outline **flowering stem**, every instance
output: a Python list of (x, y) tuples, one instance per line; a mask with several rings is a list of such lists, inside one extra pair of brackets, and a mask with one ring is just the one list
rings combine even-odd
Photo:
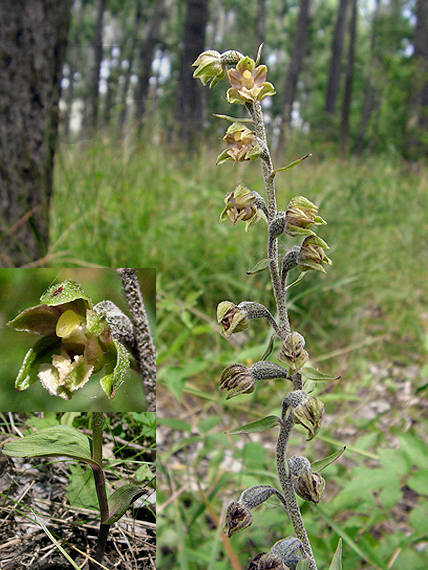
[[(281, 420), (281, 425), (277, 443), (276, 460), (278, 476), (283, 490), (286, 509), (296, 535), (301, 541), (304, 552), (309, 559), (309, 570), (316, 570), (317, 568), (313, 553), (296, 498), (291, 474), (288, 468), (286, 453), (289, 437), (294, 424), (293, 411), (283, 401)], [(267, 196), (268, 222), (272, 221), (277, 215), (276, 193), (274, 182), (275, 173), (271, 156), (267, 141), (262, 111), (260, 103), (258, 101), (246, 105), (254, 122), (257, 137), (261, 139), (265, 147), (265, 151), (262, 157), (262, 172)], [(270, 260), (270, 271), (272, 284), (279, 317), (280, 336), (285, 339), (291, 332), (286, 302), (285, 278), (282, 282), (279, 269), (278, 238), (268, 235), (268, 256)], [(292, 384), (301, 386), (300, 374)]]
[[(101, 521), (98, 535), (97, 546), (94, 558), (97, 562), (101, 562), (104, 556), (110, 525), (103, 524), (109, 518), (109, 513), (104, 472), (102, 465), (102, 443), (104, 416), (103, 412), (92, 412), (92, 458), (96, 461), (97, 465), (91, 464), (94, 476), (96, 490), (100, 511)], [(90, 569), (100, 567), (91, 563)]]

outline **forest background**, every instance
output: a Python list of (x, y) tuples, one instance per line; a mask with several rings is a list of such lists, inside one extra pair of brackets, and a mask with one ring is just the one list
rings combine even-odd
[[(240, 115), (242, 108), (232, 109), (224, 102), (225, 83), (205, 91), (192, 77), (192, 63), (203, 49), (236, 49), (255, 57), (259, 43), (264, 42), (262, 57), (278, 94), (263, 105), (278, 167), (310, 151), (313, 156), (278, 180), (279, 207), (283, 209), (293, 195), (303, 194), (320, 206), (321, 215), (329, 221), (321, 236), (328, 241), (334, 265), (326, 276), (308, 276), (290, 295), (291, 323), (305, 333), (315, 366), (342, 375), (342, 383), (322, 389), (329, 422), (310, 450), (310, 460), (347, 445), (345, 457), (328, 471), (325, 500), (319, 508), (302, 508), (321, 568), (330, 559), (339, 535), (345, 540), (344, 568), (426, 568), (427, 507), (424, 474), (426, 467), (426, 366), (422, 357), (426, 344), (426, 256), (428, 76), (428, 4), (423, 0), (255, 0), (251, 1), (189, 0), (79, 0), (62, 2), (34, 0), (32, 15), (7, 0), (0, 4), (0, 23), (23, 42), (2, 47), (0, 62), (0, 117), (1, 263), (5, 266), (157, 266), (157, 307), (159, 462), (158, 568), (230, 568), (231, 547), (244, 568), (250, 552), (261, 550), (284, 533), (282, 513), (272, 507), (257, 515), (263, 526), (224, 545), (218, 520), (223, 506), (262, 472), (269, 484), (275, 479), (269, 448), (272, 434), (233, 437), (222, 432), (278, 410), (282, 398), (275, 384), (248, 398), (226, 402), (214, 388), (220, 370), (234, 358), (249, 364), (264, 351), (266, 330), (260, 324), (251, 329), (252, 348), (231, 346), (216, 333), (215, 306), (221, 300), (255, 299), (269, 306), (272, 293), (262, 274), (246, 278), (245, 273), (263, 254), (263, 239), (255, 226), (249, 234), (217, 223), (224, 196), (245, 172), (245, 184), (260, 192), (259, 164), (214, 166), (227, 123), (211, 117), (212, 112)], [(7, 72), (15, 60), (23, 77)], [(50, 77), (53, 91), (44, 96)], [(302, 442), (291, 441), (297, 453)], [(42, 34), (49, 26), (58, 33)]]

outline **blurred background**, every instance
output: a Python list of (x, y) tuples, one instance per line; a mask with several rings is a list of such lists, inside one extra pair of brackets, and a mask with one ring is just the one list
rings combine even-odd
[[(20, 332), (6, 326), (7, 322), (14, 318), (24, 309), (39, 304), (41, 295), (54, 283), (70, 279), (78, 282), (94, 304), (105, 299), (111, 300), (124, 312), (129, 315), (129, 309), (121, 291), (121, 281), (113, 269), (36, 269), (0, 269), (0, 343), (2, 347), (0, 363), (0, 376), (2, 384), (0, 395), (0, 410), (38, 411), (77, 411), (86, 410), (125, 411), (129, 409), (129, 401), (132, 400), (134, 411), (144, 411), (146, 406), (141, 380), (138, 374), (131, 370), (127, 374), (126, 380), (112, 400), (107, 399), (98, 381), (102, 376), (101, 372), (94, 375), (83, 388), (75, 392), (72, 399), (68, 401), (57, 397), (50, 396), (38, 380), (24, 392), (18, 392), (14, 390), (15, 379), (27, 352), (40, 337), (24, 332)], [(152, 330), (155, 326), (155, 276), (153, 270), (139, 270), (139, 277)]]

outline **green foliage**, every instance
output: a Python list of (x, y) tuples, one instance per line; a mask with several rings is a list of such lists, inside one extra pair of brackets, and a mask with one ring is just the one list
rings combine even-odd
[(66, 497), (70, 504), (70, 505), (81, 508), (98, 510), (99, 508), (92, 470), (86, 466), (71, 463), (69, 464), (70, 476), (66, 489)]

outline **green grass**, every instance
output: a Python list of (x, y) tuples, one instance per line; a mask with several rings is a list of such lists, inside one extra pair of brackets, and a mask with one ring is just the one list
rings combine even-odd
[[(282, 394), (277, 384), (268, 383), (253, 394), (226, 402), (214, 387), (220, 370), (232, 360), (249, 364), (261, 356), (268, 334), (265, 323), (254, 323), (242, 344), (228, 343), (216, 333), (215, 306), (220, 300), (252, 300), (272, 306), (270, 285), (265, 273), (249, 277), (244, 272), (265, 256), (265, 234), (262, 221), (246, 235), (243, 227), (217, 223), (224, 196), (238, 181), (262, 193), (258, 163), (214, 167), (216, 152), (203, 150), (191, 158), (169, 148), (132, 146), (126, 149), (104, 141), (82, 148), (64, 148), (57, 164), (50, 253), (67, 264), (92, 263), (114, 266), (121, 265), (156, 266), (158, 273), (157, 296), (158, 404), (167, 439), (158, 458), (159, 499), (166, 505), (158, 526), (158, 567), (186, 570), (230, 568), (231, 563), (216, 527), (223, 506), (249, 484), (276, 482), (273, 464), (275, 432), (232, 437), (224, 432), (279, 410)], [(291, 325), (304, 334), (313, 362), (325, 372), (342, 373), (342, 383), (317, 390), (326, 403), (329, 423), (308, 447), (299, 432), (292, 439), (293, 452), (307, 453), (310, 459), (319, 459), (346, 442), (349, 446), (344, 458), (326, 470), (327, 500), (317, 511), (306, 504), (302, 506), (320, 568), (326, 568), (341, 535), (344, 543), (344, 568), (426, 568), (426, 553), (414, 549), (428, 533), (419, 476), (422, 470), (416, 449), (427, 437), (419, 408), (402, 403), (401, 373), (412, 382), (410, 394), (424, 396), (422, 357), (425, 342), (423, 300), (427, 293), (425, 215), (428, 208), (428, 169), (422, 165), (412, 171), (396, 157), (380, 156), (362, 160), (315, 157), (277, 177), (279, 206), (284, 210), (291, 196), (302, 194), (320, 206), (320, 213), (329, 223), (318, 232), (329, 244), (333, 264), (326, 275), (309, 275), (289, 293)], [(290, 533), (280, 509), (273, 504), (255, 514), (257, 525), (232, 539), (231, 546), (244, 568), (250, 556)], [(401, 526), (390, 514), (409, 493), (413, 494), (410, 514)], [(393, 465), (381, 448), (402, 446)], [(366, 415), (371, 403), (389, 402), (386, 412), (380, 405), (373, 417)], [(372, 486), (367, 473), (377, 475)], [(297, 157), (291, 154), (283, 164)], [(410, 378), (411, 366), (417, 370)]]

